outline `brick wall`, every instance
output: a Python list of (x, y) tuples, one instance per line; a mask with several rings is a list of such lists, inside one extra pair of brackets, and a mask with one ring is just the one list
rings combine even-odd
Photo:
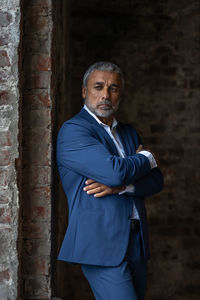
[(51, 180), (51, 108), (52, 106), (50, 92), (51, 68), (51, 41), (52, 21), (51, 0), (43, 0), (41, 1), (23, 1), (22, 6), (23, 15), (22, 20), (22, 93), (21, 116), (21, 199), (20, 203), (21, 209), (20, 219), (21, 223), (20, 243), (21, 247), (20, 260), (20, 297), (23, 299), (50, 299), (51, 295), (50, 257), (51, 251), (51, 192), (50, 188)]
[(19, 99), (18, 78), (19, 74), (18, 65), (19, 26), (20, 18), (20, 9), (18, 0), (1, 1), (0, 2), (0, 258), (0, 299), (16, 299), (17, 291), (17, 276), (18, 260), (17, 245), (18, 223), (18, 192), (15, 167), (15, 161), (18, 157), (18, 105)]

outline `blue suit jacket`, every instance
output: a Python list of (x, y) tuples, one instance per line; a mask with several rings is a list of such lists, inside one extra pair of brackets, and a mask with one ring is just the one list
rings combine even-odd
[[(118, 124), (117, 130), (127, 156), (124, 158), (120, 158), (115, 145), (105, 129), (83, 108), (76, 116), (64, 123), (58, 134), (57, 145), (57, 163), (63, 187), (67, 197), (69, 210), (69, 224), (60, 251), (58, 259), (70, 262), (96, 265), (115, 266), (119, 264), (124, 258), (127, 248), (130, 230), (130, 214), (131, 216), (134, 201), (139, 214), (141, 225), (144, 250), (146, 259), (149, 257), (147, 224), (144, 198), (160, 191), (163, 185), (163, 178), (162, 174), (158, 168), (151, 169), (148, 159), (143, 154), (136, 154), (136, 150), (140, 143), (138, 135), (130, 125)], [(96, 198), (92, 195), (88, 195), (83, 189), (88, 178), (112, 187), (125, 185), (134, 184), (135, 190), (133, 194), (111, 195), (105, 196), (101, 198)]]

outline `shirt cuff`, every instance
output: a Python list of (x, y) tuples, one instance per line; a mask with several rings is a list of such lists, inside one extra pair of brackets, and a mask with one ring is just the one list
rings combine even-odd
[(150, 151), (143, 150), (139, 152), (138, 153), (138, 154), (142, 154), (148, 158), (151, 168), (153, 168), (157, 167), (157, 164), (155, 159), (152, 154), (153, 153), (148, 152)]
[(134, 193), (135, 189), (134, 185), (132, 184), (130, 184), (126, 186), (125, 190), (122, 191), (118, 193), (120, 195), (126, 193)]

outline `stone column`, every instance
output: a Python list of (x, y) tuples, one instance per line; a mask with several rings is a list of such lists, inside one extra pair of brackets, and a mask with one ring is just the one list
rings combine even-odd
[(51, 142), (52, 120), (51, 115), (52, 105), (50, 92), (51, 80), (51, 47), (52, 25), (52, 8), (51, 0), (26, 0), (22, 2), (22, 42), (21, 46), (22, 50), (22, 85), (21, 124), (21, 192), (20, 203), (21, 207), (20, 214), (21, 227), (20, 242), (21, 247), (20, 272), (20, 295), (22, 299), (51, 299), (51, 275), (50, 266), (51, 244)]
[(18, 49), (20, 34), (20, 0), (0, 0), (0, 299), (16, 299), (17, 295), (17, 283), (18, 261), (17, 245), (18, 229), (18, 212), (19, 208), (18, 201), (18, 191), (16, 175), (15, 162), (18, 157), (18, 111), (19, 93), (18, 80), (19, 76), (18, 61)]

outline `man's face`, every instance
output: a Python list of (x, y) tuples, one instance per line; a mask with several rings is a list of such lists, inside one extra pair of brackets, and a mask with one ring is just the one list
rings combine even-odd
[(119, 105), (122, 88), (122, 82), (119, 74), (115, 72), (102, 71), (98, 71), (98, 70), (91, 73), (88, 79), (87, 87), (83, 87), (82, 91), (82, 95), (85, 100), (86, 105), (96, 116), (100, 117), (107, 118), (113, 115), (117, 110)]

